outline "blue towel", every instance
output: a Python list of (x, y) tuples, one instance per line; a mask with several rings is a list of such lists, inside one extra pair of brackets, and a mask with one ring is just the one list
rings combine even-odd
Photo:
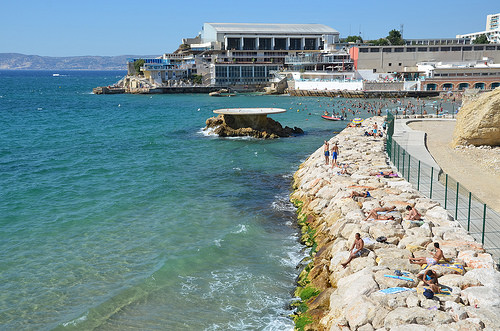
[(393, 287), (391, 288), (390, 288), (379, 290), (380, 293), (389, 294), (393, 294), (402, 292), (407, 291), (414, 291), (414, 289), (402, 287)]

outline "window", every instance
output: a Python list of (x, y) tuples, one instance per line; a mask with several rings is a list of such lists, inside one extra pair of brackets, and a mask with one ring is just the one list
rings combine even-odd
[(316, 48), (316, 39), (312, 38), (306, 38), (305, 41), (304, 49), (307, 50), (315, 50)]
[(406, 52), (414, 52), (417, 50), (413, 47), (408, 47), (407, 49), (406, 47)]
[(461, 47), (452, 47), (451, 50), (454, 51), (461, 51)]
[(496, 49), (495, 46), (485, 46), (486, 48), (486, 50), (495, 50)]
[(385, 53), (389, 53), (392, 52), (392, 48), (384, 48), (381, 50)]
[(472, 49), (472, 47), (470, 46), (464, 46), (463, 49), (463, 51), (471, 51)]
[(372, 48), (371, 47), (370, 52), (379, 52), (379, 48)]
[(474, 50), (484, 50), (484, 46), (474, 46)]
[(399, 63), (398, 66), (402, 66), (402, 63)]
[(428, 48), (426, 47), (419, 47), (417, 48), (418, 52), (427, 52), (428, 50)]
[(246, 50), (255, 50), (256, 48), (256, 38), (243, 38), (243, 49)]
[(435, 52), (439, 51), (439, 47), (430, 47), (429, 50), (431, 52)]
[(277, 50), (286, 50), (286, 39), (284, 38), (275, 38), (275, 45), (274, 49)]
[(450, 47), (441, 47), (441, 51), (450, 51)]
[(242, 66), (241, 69), (241, 76), (244, 77), (252, 77), (253, 75), (253, 67), (251, 66)]
[(290, 44), (289, 49), (292, 50), (301, 50), (301, 46), (302, 40), (299, 38), (290, 38)]
[(255, 66), (254, 69), (254, 77), (265, 77), (265, 67), (263, 66)]
[(240, 77), (240, 66), (229, 66), (229, 77)]
[(240, 48), (240, 43), (241, 39), (239, 38), (227, 38), (227, 44), (228, 42), (227, 49), (232, 50), (230, 49), (235, 49), (239, 50)]
[(396, 48), (395, 47), (394, 52), (403, 52), (404, 50), (404, 48)]
[(259, 50), (270, 50), (272, 49), (271, 42), (272, 41), (271, 38), (259, 38)]
[(227, 77), (227, 66), (216, 66), (215, 69), (217, 79), (219, 77)]
[(359, 51), (361, 53), (368, 53), (368, 48), (360, 48)]
[(388, 63), (389, 68), (391, 65), (392, 67), (392, 63)]

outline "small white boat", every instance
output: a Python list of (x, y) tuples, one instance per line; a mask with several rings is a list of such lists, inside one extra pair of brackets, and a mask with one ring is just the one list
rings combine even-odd
[(61, 74), (55, 73), (51, 76), (55, 77), (59, 77), (60, 75)]

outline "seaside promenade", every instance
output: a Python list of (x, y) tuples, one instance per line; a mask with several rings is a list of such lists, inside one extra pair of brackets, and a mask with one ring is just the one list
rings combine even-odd
[[(405, 179), (407, 173), (399, 171), (397, 176), (385, 176), (376, 173), (397, 170), (386, 152), (385, 139), (364, 136), (364, 132), (371, 129), (374, 123), (381, 125), (386, 118), (374, 116), (364, 121), (362, 127), (347, 128), (329, 140), (330, 145), (339, 143), (339, 163), (348, 165), (348, 174), (341, 174), (339, 169), (325, 164), (322, 147), (318, 148), (300, 167), (294, 176), (294, 192), (290, 197), (298, 208), (298, 221), (303, 234), (302, 241), (311, 247), (311, 261), (300, 274), (296, 293), (302, 300), (297, 313), (296, 325), (306, 330), (372, 330), (376, 329), (397, 330), (495, 330), (500, 323), (500, 275), (490, 254), (485, 252), (482, 244), (456, 221), (440, 202), (421, 193), (415, 184)], [(437, 293), (431, 298), (424, 297), (425, 286), (417, 276), (424, 272), (425, 267), (437, 273), (439, 286), (444, 293)], [(410, 258), (430, 258), (434, 251), (434, 243), (439, 243), (447, 260), (430, 266), (410, 264)], [(348, 259), (357, 233), (365, 243), (360, 256), (355, 258), (344, 268), (342, 264)], [(407, 205), (414, 206), (424, 218), (420, 221), (408, 220)], [(379, 207), (394, 209), (388, 212), (376, 213)], [(351, 197), (357, 193), (362, 196)]]

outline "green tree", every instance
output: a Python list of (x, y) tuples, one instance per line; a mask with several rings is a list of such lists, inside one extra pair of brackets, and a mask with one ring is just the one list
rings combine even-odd
[(400, 31), (394, 29), (390, 31), (388, 36), (386, 38), (390, 43), (392, 45), (404, 45), (405, 43), (401, 35)]
[(202, 75), (194, 74), (192, 74), (190, 78), (193, 82), (193, 83), (198, 84), (202, 84), (202, 77), (203, 79)]
[(479, 36), (473, 40), (473, 43), (476, 44), (489, 44), (489, 41), (486, 35), (484, 34), (483, 34)]
[(350, 42), (354, 42), (354, 43), (358, 41), (359, 40), (362, 44), (363, 40), (361, 37), (362, 36), (357, 36), (353, 35), (355, 36), (348, 36), (345, 40), (346, 43)]
[(385, 46), (390, 45), (389, 41), (385, 38), (379, 38), (381, 39), (371, 41), (372, 44), (378, 46)]
[(144, 65), (145, 61), (144, 59), (138, 59), (134, 61), (134, 68), (137, 76), (138, 75), (143, 75), (143, 72), (139, 69)]

